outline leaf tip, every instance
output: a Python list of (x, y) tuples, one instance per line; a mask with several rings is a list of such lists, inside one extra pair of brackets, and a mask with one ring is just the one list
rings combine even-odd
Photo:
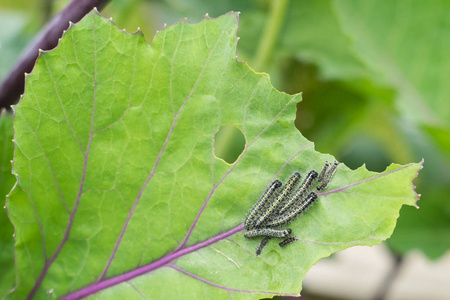
[[(42, 58), (46, 53), (51, 51), (55, 49), (59, 46), (61, 39), (60, 37), (58, 40), (58, 41), (57, 45), (52, 49), (48, 50), (38, 49), (38, 57), (37, 57), (35, 65), (34, 64), (32, 71), (28, 74), (31, 75), (32, 75), (33, 71), (37, 64), (37, 60)], [(66, 33), (64, 30), (63, 35)]]
[(137, 34), (143, 37), (144, 37), (144, 34), (140, 27), (136, 28), (138, 29), (132, 34)]

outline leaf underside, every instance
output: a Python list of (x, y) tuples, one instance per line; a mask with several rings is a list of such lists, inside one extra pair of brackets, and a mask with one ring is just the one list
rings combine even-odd
[[(252, 299), (277, 295), (299, 295), (306, 271), (321, 258), (351, 246), (377, 244), (391, 235), (402, 204), (415, 205), (418, 199), (412, 184), (422, 164), (390, 165), (384, 173), (369, 172), (364, 166), (354, 171), (341, 165), (328, 188), (306, 214), (289, 224), (299, 241), (282, 249), (274, 242), (269, 243), (261, 256), (256, 257), (255, 248), (260, 240), (246, 240), (242, 234), (244, 216), (268, 184), (276, 178), (285, 181), (296, 170), (304, 176), (312, 169), (319, 170), (331, 156), (316, 152), (313, 145), (294, 128), (295, 109), (301, 95), (288, 95), (273, 88), (267, 75), (255, 73), (247, 64), (235, 61), (238, 14), (230, 13), (216, 19), (205, 18), (198, 25), (183, 21), (164, 29), (155, 36), (151, 45), (146, 43), (141, 33), (127, 34), (94, 11), (67, 31), (55, 50), (41, 53), (32, 74), (27, 76), (25, 94), (15, 109), (15, 154), (13, 169), (20, 181), (6, 202), (16, 233), (17, 287), (10, 297), (20, 299), (29, 296), (71, 299), (82, 296), (110, 299), (141, 297), (156, 298), (217, 298)], [(234, 124), (243, 134), (247, 144), (234, 165), (214, 157), (214, 134), (224, 124)]]

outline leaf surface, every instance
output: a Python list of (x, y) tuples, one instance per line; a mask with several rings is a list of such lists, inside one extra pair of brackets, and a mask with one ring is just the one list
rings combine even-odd
[[(316, 152), (312, 143), (305, 139), (294, 127), (295, 109), (301, 95), (288, 95), (273, 88), (267, 75), (254, 73), (246, 64), (235, 61), (237, 14), (231, 13), (216, 19), (207, 18), (195, 25), (182, 21), (159, 32), (149, 46), (140, 34), (127, 34), (94, 11), (68, 30), (54, 51), (41, 53), (32, 74), (27, 76), (25, 94), (15, 109), (15, 149), (14, 170), (20, 179), (8, 202), (8, 209), (16, 228), (18, 283), (12, 298), (51, 296), (66, 299), (88, 296), (107, 299), (142, 297), (153, 298), (222, 298), (251, 299), (276, 295), (297, 295), (301, 289), (301, 281), (308, 269), (320, 259), (350, 246), (377, 244), (391, 235), (402, 204), (415, 205), (418, 198), (411, 183), (423, 164), (392, 165), (383, 173), (370, 172), (363, 167), (353, 171), (342, 165), (327, 190), (320, 194), (318, 203), (303, 216), (289, 225), (300, 241), (282, 249), (274, 242), (270, 243), (260, 257), (255, 256), (256, 240), (244, 239), (242, 232), (245, 215), (267, 185), (276, 178), (285, 181), (295, 170), (304, 175), (312, 169), (320, 170), (325, 161), (334, 158)], [(214, 135), (224, 124), (234, 124), (243, 134), (247, 144), (235, 163), (229, 164), (214, 156)]]
[(12, 141), (13, 135), (13, 124), (11, 115), (2, 110), (0, 113), (0, 195), (1, 199), (0, 203), (1, 207), (0, 210), (0, 264), (2, 267), (2, 272), (0, 272), (0, 296), (3, 296), (7, 291), (13, 287), (15, 278), (14, 259), (14, 240), (13, 236), (14, 230), (5, 210), (5, 202), (6, 196), (12, 188), (15, 182), (15, 177), (12, 173), (11, 165), (11, 161), (13, 157), (13, 150), (14, 146)]

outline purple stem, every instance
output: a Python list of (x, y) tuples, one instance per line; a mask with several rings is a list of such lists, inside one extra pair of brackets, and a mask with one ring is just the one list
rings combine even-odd
[(99, 282), (97, 282), (75, 292), (62, 297), (61, 300), (70, 300), (79, 299), (95, 293), (112, 286), (126, 281), (146, 273), (162, 267), (177, 258), (224, 239), (240, 231), (245, 227), (242, 224), (228, 231), (203, 242), (199, 243), (187, 248), (176, 250), (161, 258), (147, 265), (118, 276)]
[(50, 50), (57, 46), (59, 39), (63, 33), (69, 26), (69, 21), (73, 22), (77, 22), (95, 7), (102, 8), (106, 5), (109, 0), (72, 0), (62, 11), (53, 17), (51, 21), (47, 24), (23, 52), (15, 65), (0, 85), (0, 107), (10, 108), (8, 107), (17, 102), (17, 100), (24, 91), (24, 74), (32, 71), (39, 53), (39, 49), (46, 50)]

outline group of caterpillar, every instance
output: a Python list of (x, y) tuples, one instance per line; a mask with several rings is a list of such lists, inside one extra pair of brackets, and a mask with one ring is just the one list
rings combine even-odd
[(271, 238), (286, 238), (278, 244), (281, 248), (297, 240), (296, 236), (289, 236), (292, 232), (291, 228), (283, 229), (278, 228), (291, 221), (304, 212), (317, 200), (317, 194), (310, 191), (317, 181), (316, 190), (321, 191), (327, 187), (336, 171), (339, 164), (336, 160), (332, 165), (327, 161), (319, 174), (314, 170), (310, 171), (300, 186), (294, 190), (301, 176), (298, 172), (295, 172), (283, 186), (280, 180), (275, 180), (263, 193), (260, 198), (250, 211), (245, 219), (244, 226), (247, 231), (243, 235), (247, 238), (263, 237), (256, 250), (256, 256), (260, 254)]

